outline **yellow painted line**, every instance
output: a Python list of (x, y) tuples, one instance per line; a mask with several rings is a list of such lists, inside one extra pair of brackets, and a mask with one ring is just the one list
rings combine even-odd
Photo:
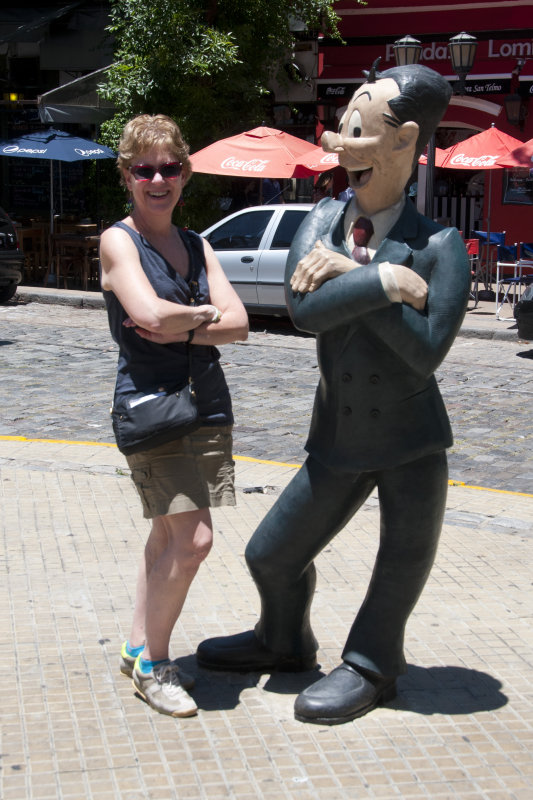
[(90, 441), (77, 441), (57, 439), (28, 438), (23, 436), (14, 436), (0, 435), (0, 441), (16, 441), (32, 443), (34, 442), (41, 443), (55, 443), (71, 445), (75, 445), (96, 446), (116, 448), (116, 444)]
[(449, 480), (448, 483), (450, 486), (454, 486), (483, 491), (487, 491), (495, 493), (507, 494), (509, 495), (527, 497), (533, 498), (533, 494), (513, 491), (509, 490), (503, 490), (484, 487), (473, 485), (469, 485), (463, 482)]
[[(462, 482), (451, 479), (448, 482), (449, 486), (452, 486), (491, 492), (533, 498), (533, 494), (519, 492), (515, 492), (510, 490), (502, 490), (485, 487), (476, 486), (472, 486)], [(267, 464), (282, 467), (301, 468), (301, 464), (293, 464), (281, 462), (265, 460), (247, 457), (233, 455), (234, 460), (244, 461)]]
[[(10, 441), (46, 443), (51, 444), (55, 443), (62, 444), (84, 446), (109, 447), (116, 448), (116, 444), (110, 443), (87, 441), (78, 441), (54, 439), (29, 438), (22, 436), (16, 436), (0, 435), (0, 441)], [(509, 490), (502, 490), (468, 484), (451, 479), (447, 482), (449, 486), (509, 495), (533, 498), (533, 493), (516, 492)], [(301, 468), (301, 464), (288, 463), (243, 456), (233, 455), (234, 460), (241, 461), (278, 466), (286, 468)]]
[(233, 455), (234, 460), (265, 464), (289, 468), (301, 468), (302, 464), (295, 464), (280, 462), (269, 460), (259, 459), (251, 457), (248, 457)]

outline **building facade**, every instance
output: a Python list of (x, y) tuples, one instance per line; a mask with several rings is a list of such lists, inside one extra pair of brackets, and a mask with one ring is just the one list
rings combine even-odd
[[(420, 41), (422, 50), (420, 62), (442, 73), (457, 89), (436, 135), (436, 145), (445, 148), (493, 125), (523, 142), (533, 138), (533, 0), (409, 0), (404, 6), (392, 0), (370, 0), (363, 6), (353, 0), (338, 0), (336, 5), (343, 42), (302, 30), (295, 30), (296, 44), (287, 61), (287, 81), (273, 85), (271, 124), (308, 140), (318, 140), (324, 128), (335, 129), (344, 108), (358, 84), (364, 80), (363, 73), (379, 57), (382, 70), (395, 65), (394, 42), (408, 34)], [(17, 6), (0, 10), (0, 79), (4, 82), (0, 96), (0, 139), (8, 138), (50, 122), (92, 139), (102, 118), (111, 112), (101, 104), (89, 75), (113, 61), (112, 41), (105, 32), (109, 8), (107, 0), (19, 0)], [(488, 213), (487, 171), (435, 170), (433, 216), (456, 225), (468, 236), (472, 229), (486, 229)], [(533, 179), (523, 174), (500, 169), (491, 171), (490, 230), (506, 231), (506, 242), (521, 241), (531, 226), (533, 207)], [(13, 211), (15, 198), (29, 214), (39, 193), (47, 193), (48, 166), (35, 163), (31, 185), (22, 189), (7, 166), (7, 159), (0, 159), (0, 204)], [(459, 94), (459, 81), (452, 68), (448, 48), (450, 38), (464, 31), (476, 37), (478, 43), (474, 63)], [(519, 114), (515, 124), (509, 120), (505, 107), (513, 97)], [(418, 204), (422, 204), (425, 182), (423, 171), (417, 176)], [(335, 192), (345, 188), (343, 170), (335, 170)], [(36, 103), (37, 96), (44, 96), (40, 113)], [(511, 184), (520, 186), (520, 191), (508, 191)]]
[[(395, 66), (394, 42), (409, 34), (422, 44), (420, 62), (442, 74), (454, 85), (454, 95), (436, 136), (437, 147), (445, 148), (493, 125), (522, 142), (533, 138), (533, 0), (485, 0), (480, 2), (429, 0), (413, 0), (401, 5), (389, 0), (371, 0), (364, 6), (349, 0), (341, 0), (334, 6), (341, 19), (340, 28), (344, 43), (325, 38), (319, 40), (316, 87), (318, 134), (326, 127), (334, 129), (345, 105), (376, 58), (380, 58), (380, 70)], [(465, 170), (437, 169), (435, 174), (433, 216), (456, 225), (468, 236), (472, 229), (486, 230), (488, 213), (491, 231), (506, 231), (506, 243), (533, 239), (533, 179), (522, 171), (518, 174), (503, 169), (491, 170), (491, 207), (489, 211), (486, 171), (477, 173)], [(478, 42), (473, 66), (458, 94), (459, 80), (453, 71), (448, 46), (449, 39), (463, 32), (475, 36)], [(511, 122), (505, 109), (512, 97), (520, 119)], [(508, 192), (509, 183), (521, 179), (523, 192)]]

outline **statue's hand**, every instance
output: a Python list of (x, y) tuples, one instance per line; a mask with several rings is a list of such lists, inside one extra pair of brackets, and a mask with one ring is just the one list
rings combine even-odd
[(354, 269), (356, 265), (353, 260), (341, 254), (327, 249), (319, 239), (312, 250), (302, 259), (298, 263), (290, 281), (291, 287), (294, 292), (306, 293), (315, 291), (327, 280)]
[(423, 310), (426, 303), (428, 286), (425, 280), (412, 270), (402, 265), (395, 264), (391, 264), (403, 302), (409, 304), (418, 310)]

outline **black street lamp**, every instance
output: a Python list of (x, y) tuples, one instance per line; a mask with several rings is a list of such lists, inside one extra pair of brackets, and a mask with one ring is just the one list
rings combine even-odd
[[(463, 94), (464, 90), (466, 77), (473, 67), (477, 45), (477, 38), (464, 32), (451, 38), (448, 44), (453, 70), (459, 77), (459, 84), (455, 91), (456, 94)], [(403, 66), (418, 63), (422, 52), (421, 42), (408, 35), (394, 42), (394, 53), (397, 66)], [(427, 152), (426, 183), (425, 190), (425, 213), (427, 217), (433, 218), (434, 175), (435, 171), (435, 136), (434, 133), (428, 143)]]
[(516, 93), (508, 95), (504, 98), (504, 105), (507, 119), (510, 124), (518, 126), (523, 129), (526, 116), (527, 116), (527, 109), (521, 96)]
[(460, 95), (464, 94), (465, 83), (466, 77), (473, 67), (478, 42), (475, 37), (464, 32), (449, 39), (448, 46), (453, 69), (455, 73), (459, 76), (459, 85), (454, 89), (455, 93)]
[(395, 58), (397, 66), (404, 66), (418, 63), (422, 50), (422, 45), (418, 40), (409, 35), (407, 35), (401, 39), (395, 41), (393, 46)]
[(519, 76), (525, 62), (523, 59), (519, 59), (511, 74), (511, 85), (510, 89), (511, 93), (504, 98), (504, 105), (507, 119), (510, 124), (518, 126), (523, 129), (525, 120), (527, 116), (527, 100), (523, 98), (519, 92)]
[[(394, 42), (394, 53), (397, 66), (406, 66), (418, 63), (422, 52), (422, 46), (420, 42), (409, 35), (406, 36)], [(432, 218), (433, 212), (434, 178), (435, 164), (435, 137), (433, 133), (427, 147), (427, 157), (424, 212), (428, 217)]]

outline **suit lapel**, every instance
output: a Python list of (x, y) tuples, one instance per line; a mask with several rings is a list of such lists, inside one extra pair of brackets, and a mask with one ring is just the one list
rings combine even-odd
[(329, 219), (326, 218), (325, 224), (321, 239), (325, 247), (333, 251), (341, 252), (351, 258), (351, 254), (348, 249), (344, 240), (344, 218), (349, 202), (342, 204), (337, 201), (333, 201), (325, 209), (330, 215)]
[(387, 262), (394, 264), (406, 265), (412, 254), (412, 249), (404, 242), (394, 240), (385, 238), (375, 253), (373, 261), (376, 260), (379, 262)]
[(412, 254), (412, 249), (406, 242), (416, 239), (418, 228), (418, 213), (411, 201), (407, 199), (401, 215), (389, 233), (381, 243), (376, 252), (374, 258), (380, 262), (387, 261), (391, 263), (406, 265)]

